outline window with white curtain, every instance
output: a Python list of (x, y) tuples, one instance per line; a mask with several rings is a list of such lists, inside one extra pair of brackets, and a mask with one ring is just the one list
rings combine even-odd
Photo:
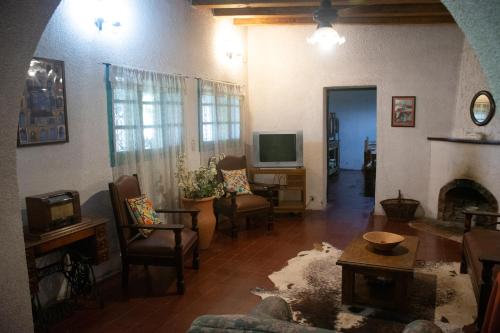
[(110, 65), (107, 69), (108, 124), (110, 139), (111, 162), (114, 180), (123, 175), (138, 174), (143, 192), (149, 195), (156, 207), (174, 207), (178, 205), (178, 198), (179, 192), (175, 176), (175, 168), (177, 156), (184, 151), (184, 110), (185, 78), (180, 76), (133, 69)]
[[(114, 149), (116, 153), (132, 151), (139, 149), (150, 150), (176, 145), (182, 140), (183, 130), (183, 120), (182, 111), (183, 101), (181, 89), (175, 89), (165, 92), (160, 91), (151, 84), (147, 83), (143, 85), (134, 85), (134, 91), (128, 91), (129, 87), (115, 87), (112, 92), (113, 98), (112, 104), (113, 114), (113, 135)], [(143, 137), (136, 141), (129, 140), (140, 132)], [(170, 132), (170, 137), (164, 135), (166, 132)]]
[(199, 116), (200, 138), (200, 147), (203, 163), (211, 156), (223, 153), (227, 155), (239, 155), (243, 154), (242, 122), (243, 96), (241, 86), (234, 84), (199, 79)]

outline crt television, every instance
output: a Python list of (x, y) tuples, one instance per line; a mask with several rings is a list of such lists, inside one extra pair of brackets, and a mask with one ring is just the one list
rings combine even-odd
[(260, 131), (253, 133), (253, 165), (256, 167), (267, 167), (269, 168), (278, 167), (288, 168), (303, 167), (303, 136), (302, 131)]

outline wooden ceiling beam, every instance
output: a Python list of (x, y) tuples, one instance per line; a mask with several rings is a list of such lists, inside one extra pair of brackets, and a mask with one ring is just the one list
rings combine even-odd
[(259, 7), (257, 8), (216, 8), (212, 10), (214, 16), (219, 17), (244, 17), (267, 16), (313, 16), (313, 11), (317, 9), (317, 7)]
[(440, 16), (451, 15), (443, 4), (415, 4), (413, 5), (382, 5), (364, 6), (352, 7), (339, 10), (338, 15), (340, 17), (378, 17), (401, 16)]
[[(249, 7), (253, 8), (258, 7), (292, 7), (296, 6), (300, 7), (307, 6), (319, 6), (320, 0), (242, 0), (192, 0), (191, 2), (193, 6), (199, 7), (218, 8), (242, 8)], [(440, 0), (332, 0), (332, 5), (353, 6), (376, 5), (386, 5), (417, 4), (437, 4), (441, 3)]]
[[(451, 15), (443, 15), (441, 16), (417, 16), (395, 17), (339, 17), (335, 20), (335, 24), (385, 24), (389, 25), (412, 24), (435, 24), (456, 23)], [(316, 24), (311, 17), (296, 17), (291, 16), (287, 17), (264, 17), (242, 18), (234, 18), (233, 23), (236, 25), (244, 26), (259, 25), (293, 25)]]
[[(336, 5), (339, 17), (378, 17), (401, 16), (438, 16), (449, 15), (447, 9), (441, 4), (431, 4), (425, 5), (419, 4), (417, 5), (377, 5), (367, 6), (349, 7), (341, 5)], [(234, 17), (279, 16), (295, 16), (300, 17), (307, 16), (311, 16), (316, 7), (261, 7), (257, 8), (217, 8), (212, 10), (215, 17)]]

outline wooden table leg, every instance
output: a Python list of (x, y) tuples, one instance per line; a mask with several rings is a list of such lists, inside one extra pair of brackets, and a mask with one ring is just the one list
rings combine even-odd
[(355, 275), (354, 271), (350, 268), (346, 266), (342, 266), (342, 304), (346, 304), (348, 305), (353, 304), (354, 300), (354, 291), (355, 279)]
[(404, 273), (395, 274), (395, 284), (394, 305), (396, 309), (406, 310), (408, 303), (407, 298), (408, 292), (409, 282), (413, 274)]

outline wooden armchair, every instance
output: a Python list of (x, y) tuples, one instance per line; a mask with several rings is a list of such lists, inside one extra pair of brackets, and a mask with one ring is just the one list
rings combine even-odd
[(472, 228), (472, 220), (473, 216), (481, 217), (489, 221), (481, 226), (486, 227), (496, 227), (500, 222), (496, 221), (500, 215), (500, 213), (474, 210), (465, 210), (465, 226), (462, 247), (462, 257), (460, 269), (460, 273), (468, 273), (472, 283), (478, 307), (478, 312), (476, 322), (477, 329), (481, 330), (493, 283), (500, 269), (500, 232), (496, 230), (481, 228)]
[[(176, 270), (177, 284), (177, 292), (182, 295), (185, 289), (183, 272), (184, 264), (184, 258), (188, 252), (192, 251), (193, 267), (199, 269), (198, 233), (197, 222), (198, 209), (159, 209), (155, 212), (164, 213), (191, 214), (192, 228), (187, 230), (182, 224), (164, 224), (146, 225), (133, 223), (125, 199), (140, 197), (141, 192), (137, 176), (122, 176), (115, 181), (109, 184), (109, 190), (114, 213), (122, 260), (122, 287), (126, 290), (128, 286), (128, 279), (129, 265), (174, 266)], [(146, 238), (140, 237), (137, 229), (148, 229), (155, 230)]]
[[(216, 200), (214, 204), (215, 211), (218, 223), (220, 215), (228, 217), (231, 222), (231, 234), (234, 239), (238, 234), (238, 229), (237, 220), (244, 217), (248, 219), (253, 216), (263, 215), (267, 217), (267, 224), (268, 230), (272, 230), (273, 226), (273, 208), (272, 193), (276, 185), (250, 183), (252, 192), (257, 185), (260, 191), (264, 191), (268, 193), (268, 198), (254, 194), (243, 194), (239, 195), (235, 192), (229, 192), (221, 198)], [(217, 168), (219, 181), (224, 182), (221, 170), (234, 170), (247, 169), (246, 157), (227, 156), (217, 163)], [(248, 169), (247, 171), (247, 179), (248, 177)]]

